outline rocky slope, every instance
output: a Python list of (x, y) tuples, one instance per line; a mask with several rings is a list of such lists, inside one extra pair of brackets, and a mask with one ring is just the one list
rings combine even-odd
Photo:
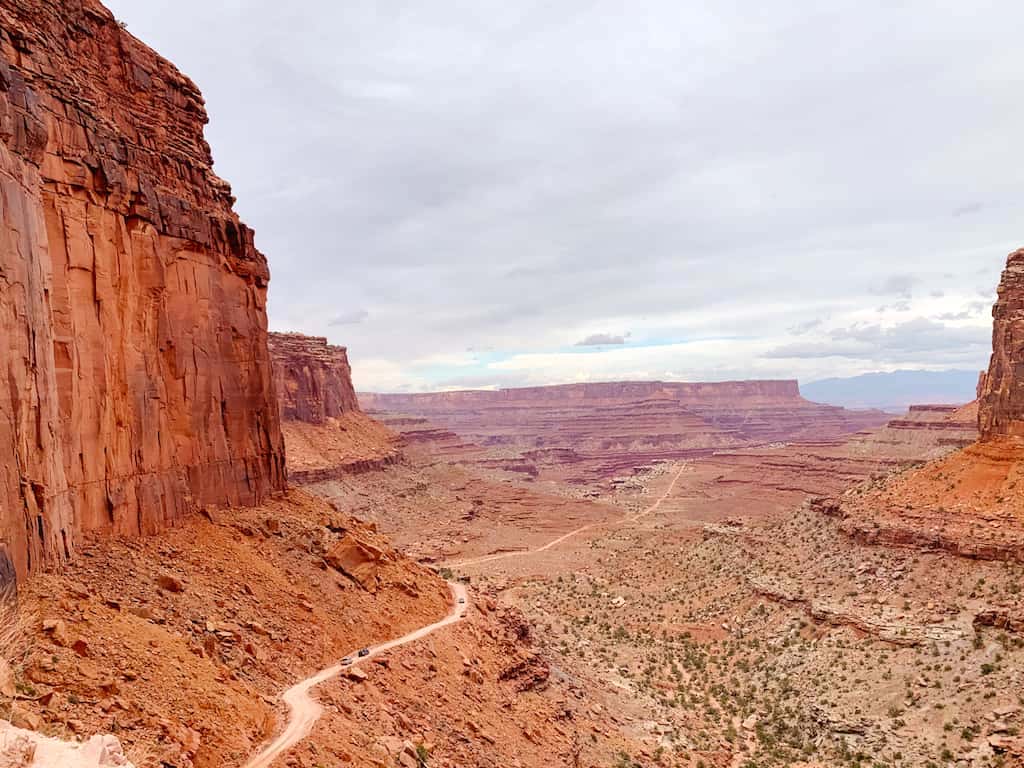
[(888, 417), (878, 412), (861, 412), (812, 403), (800, 397), (796, 381), (743, 381), (710, 383), (646, 382), (597, 383), (487, 391), (470, 391), (406, 395), (360, 394), (362, 405), (417, 442), (436, 443), (442, 453), (452, 455), (452, 434), (478, 448), (476, 452), (458, 448), (464, 460), (537, 477), (588, 483), (604, 480), (659, 460), (671, 460), (708, 456), (717, 450), (795, 440), (835, 438), (884, 423)]
[(256, 507), (230, 509), (189, 519), (187, 523), (154, 536), (119, 540), (91, 537), (62, 572), (36, 575), (21, 586), (21, 611), (25, 618), (19, 653), (7, 656), (14, 662), (15, 696), (0, 695), (0, 714), (18, 709), (32, 729), (72, 740), (75, 734), (116, 733), (140, 768), (168, 765), (207, 768), (241, 765), (285, 718), (276, 696), (290, 684), (330, 664), (353, 649), (402, 634), (444, 616), (449, 600), (447, 585), (428, 570), (407, 560), (373, 529), (299, 490)]
[(215, 176), (202, 128), (207, 118), (199, 90), (173, 66), (124, 31), (107, 10), (93, 0), (0, 0), (0, 279), (0, 352), (7, 387), (0, 409), (0, 573), (23, 575), (47, 562), (67, 558), (85, 531), (99, 529), (119, 534), (153, 532), (177, 520), (192, 507), (214, 503), (256, 503), (284, 487), (284, 460), (266, 339), (267, 262), (254, 246), (252, 232), (237, 219), (229, 186)]

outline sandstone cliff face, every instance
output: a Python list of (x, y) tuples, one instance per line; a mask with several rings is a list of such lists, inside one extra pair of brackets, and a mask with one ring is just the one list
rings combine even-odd
[(347, 475), (380, 470), (397, 462), (401, 456), (396, 434), (361, 411), (353, 386), (345, 347), (329, 345), (324, 337), (312, 337), (294, 333), (270, 333), (269, 343), (282, 422), (281, 427), (286, 446), (288, 478), (292, 484), (305, 484), (325, 481)]
[(803, 400), (795, 380), (761, 381), (701, 382), (614, 382), (511, 389), (413, 394), (360, 394), (362, 406), (379, 411), (387, 424), (401, 431), (412, 442), (429, 442), (438, 454), (529, 476), (583, 483), (599, 482), (660, 460), (695, 459), (733, 448), (810, 439), (819, 441), (841, 438), (864, 428), (879, 426), (889, 419), (880, 412), (856, 412)]
[(283, 452), (266, 341), (267, 263), (254, 247), (252, 233), (233, 214), (230, 187), (213, 174), (211, 153), (202, 133), (206, 117), (200, 92), (185, 76), (123, 30), (108, 11), (93, 0), (0, 0), (0, 359), (5, 388), (0, 405), (0, 561), (22, 575), (48, 561), (68, 557), (81, 532), (98, 528), (123, 535), (154, 531), (176, 520), (194, 503), (254, 503), (284, 485)]
[(1024, 248), (1010, 254), (998, 288), (998, 297), (993, 309), (993, 350), (988, 371), (979, 380), (979, 426), (982, 441), (1002, 436), (1024, 437)]
[[(977, 409), (978, 441), (914, 470), (889, 477), (883, 484), (848, 490), (831, 508), (843, 519), (841, 529), (860, 541), (925, 549), (942, 549), (969, 558), (1024, 562), (1024, 500), (1018, 490), (1024, 479), (1024, 378), (1024, 248), (1009, 255), (993, 310), (993, 349), (989, 369), (978, 378), (978, 400), (951, 413), (947, 426), (953, 435)], [(920, 419), (921, 411), (910, 414)], [(960, 438), (971, 436), (964, 430)]]
[(432, 410), (448, 410), (455, 407), (490, 406), (512, 403), (579, 404), (597, 405), (649, 399), (666, 399), (688, 404), (711, 404), (717, 402), (766, 402), (800, 400), (800, 395), (797, 380), (752, 380), (742, 381), (698, 383), (680, 382), (607, 382), (514, 388), (497, 390), (470, 390), (403, 395), (391, 394), (362, 393), (359, 398), (364, 407), (390, 411), (413, 410), (417, 412)]
[(351, 379), (351, 371), (345, 347), (329, 345), (324, 337), (312, 337), (294, 333), (270, 333), (269, 341), (275, 381), (282, 419), (323, 425), (329, 418), (337, 418), (346, 413), (360, 410)]

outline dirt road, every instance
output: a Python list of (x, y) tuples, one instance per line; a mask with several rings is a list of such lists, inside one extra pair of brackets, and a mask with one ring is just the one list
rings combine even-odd
[[(281, 699), (289, 706), (289, 720), (283, 732), (246, 764), (244, 768), (268, 768), (276, 758), (307, 737), (322, 713), (322, 707), (310, 694), (310, 690), (348, 668), (338, 663), (306, 679), (284, 692)], [(592, 528), (634, 523), (657, 510), (672, 493), (679, 479), (689, 465), (683, 464), (664, 493), (645, 509), (616, 521), (604, 521), (587, 524), (560, 536), (536, 549), (501, 553), (450, 563), (449, 567), (462, 567), (529, 555), (547, 551)], [(464, 584), (450, 583), (453, 597), (452, 610), (443, 620), (414, 631), (400, 638), (371, 647), (368, 655), (359, 658), (354, 651), (350, 656), (353, 660), (351, 667), (363, 663), (386, 651), (422, 638), (459, 620), (468, 608), (468, 593)]]
[(604, 526), (612, 526), (637, 522), (643, 517), (656, 511), (660, 506), (672, 493), (678, 480), (689, 465), (684, 463), (673, 478), (668, 488), (662, 495), (649, 506), (633, 515), (614, 521), (601, 521), (588, 524), (573, 530), (535, 549), (505, 552), (457, 561), (447, 562), (446, 566), (451, 568), (472, 566), (504, 559), (525, 556), (547, 551), (559, 545), (565, 541), (591, 529)]
[(286, 690), (281, 698), (289, 707), (289, 719), (284, 731), (246, 764), (244, 768), (267, 768), (279, 757), (308, 736), (323, 710), (321, 706), (310, 694), (311, 689), (337, 675), (343, 670), (364, 663), (389, 650), (418, 640), (460, 620), (468, 609), (469, 603), (468, 591), (464, 585), (450, 582), (452, 594), (452, 608), (449, 614), (442, 620), (414, 631), (404, 636), (369, 648), (369, 654), (362, 657), (357, 656), (357, 650), (348, 655), (353, 660), (351, 665), (344, 666), (339, 663), (326, 669)]

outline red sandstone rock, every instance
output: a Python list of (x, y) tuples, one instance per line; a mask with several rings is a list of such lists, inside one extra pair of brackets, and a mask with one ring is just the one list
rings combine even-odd
[(233, 213), (230, 186), (215, 176), (202, 128), (207, 119), (199, 90), (173, 66), (123, 30), (96, 0), (0, 0), (0, 277), (0, 350), (5, 386), (0, 413), (0, 576), (36, 570), (43, 563), (68, 557), (83, 530), (101, 529), (120, 534), (151, 532), (174, 522), (198, 503), (254, 503), (284, 486), (284, 459), (266, 342), (267, 262), (253, 246), (253, 234)]
[(1010, 254), (998, 288), (998, 297), (993, 309), (993, 349), (988, 371), (979, 383), (980, 390), (979, 425), (982, 441), (998, 436), (1011, 436), (1024, 437), (1024, 376), (1020, 375), (1024, 360), (1024, 248)]
[(343, 538), (332, 547), (325, 556), (325, 561), (332, 567), (355, 581), (368, 591), (375, 592), (378, 586), (378, 573), (384, 563), (394, 559), (382, 549), (347, 532)]
[(380, 470), (397, 462), (401, 458), (396, 435), (361, 411), (353, 386), (346, 348), (327, 344), (327, 339), (292, 333), (270, 333), (269, 344), (287, 454), (287, 469), (290, 482), (300, 484), (320, 482), (351, 474)]
[(327, 344), (326, 338), (306, 336), (298, 333), (270, 333), (268, 339), (282, 419), (322, 424), (331, 418), (337, 418), (346, 413), (360, 410), (353, 386), (346, 348)]
[[(889, 418), (880, 412), (851, 411), (802, 399), (796, 381), (742, 381), (709, 383), (633, 382), (580, 384), (487, 391), (470, 391), (418, 394), (360, 394), (360, 399), (365, 408), (384, 411), (384, 423), (401, 431), (410, 442), (428, 442), (443, 455), (468, 459), (479, 465), (544, 478), (551, 476), (582, 482), (611, 478), (656, 461), (706, 457), (724, 449), (808, 439), (832, 439), (883, 423)], [(478, 456), (482, 448), (490, 452), (485, 458)], [(463, 440), (477, 447), (467, 450)]]
[[(977, 442), (912, 471), (894, 475), (881, 485), (850, 489), (832, 512), (843, 519), (841, 529), (860, 542), (927, 549), (943, 549), (968, 558), (1024, 562), (1024, 513), (1019, 488), (1024, 472), (1024, 379), (1021, 374), (1024, 355), (1024, 249), (1009, 254), (993, 311), (993, 350), (989, 370), (979, 377), (977, 409), (980, 437)], [(974, 412), (973, 403), (949, 414), (950, 435)]]

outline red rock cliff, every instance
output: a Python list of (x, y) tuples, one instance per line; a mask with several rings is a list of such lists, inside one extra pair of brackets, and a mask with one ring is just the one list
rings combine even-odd
[(316, 424), (324, 424), (328, 418), (338, 418), (344, 413), (360, 410), (353, 386), (346, 348), (328, 344), (325, 337), (312, 337), (294, 333), (270, 333), (269, 339), (275, 379), (282, 418)]
[(469, 390), (415, 394), (392, 394), (360, 393), (360, 400), (365, 407), (396, 411), (405, 408), (423, 410), (480, 405), (533, 402), (556, 403), (599, 404), (640, 399), (666, 399), (688, 404), (708, 404), (718, 402), (768, 402), (801, 400), (797, 380), (749, 380), (739, 381), (696, 383), (684, 382), (606, 382), (515, 388), (495, 390)]
[(982, 441), (1001, 436), (1024, 437), (1024, 248), (1010, 254), (999, 285), (997, 300), (993, 308), (993, 350), (988, 371), (979, 382), (979, 427)]
[(124, 535), (153, 531), (175, 521), (195, 503), (254, 503), (284, 484), (283, 453), (266, 339), (267, 262), (254, 248), (252, 233), (234, 215), (230, 187), (215, 176), (202, 128), (207, 120), (200, 91), (173, 66), (121, 29), (111, 14), (94, 0), (0, 0), (0, 358), (4, 384), (0, 407), (0, 565), (23, 575), (41, 564), (68, 556), (83, 531), (101, 529)]

